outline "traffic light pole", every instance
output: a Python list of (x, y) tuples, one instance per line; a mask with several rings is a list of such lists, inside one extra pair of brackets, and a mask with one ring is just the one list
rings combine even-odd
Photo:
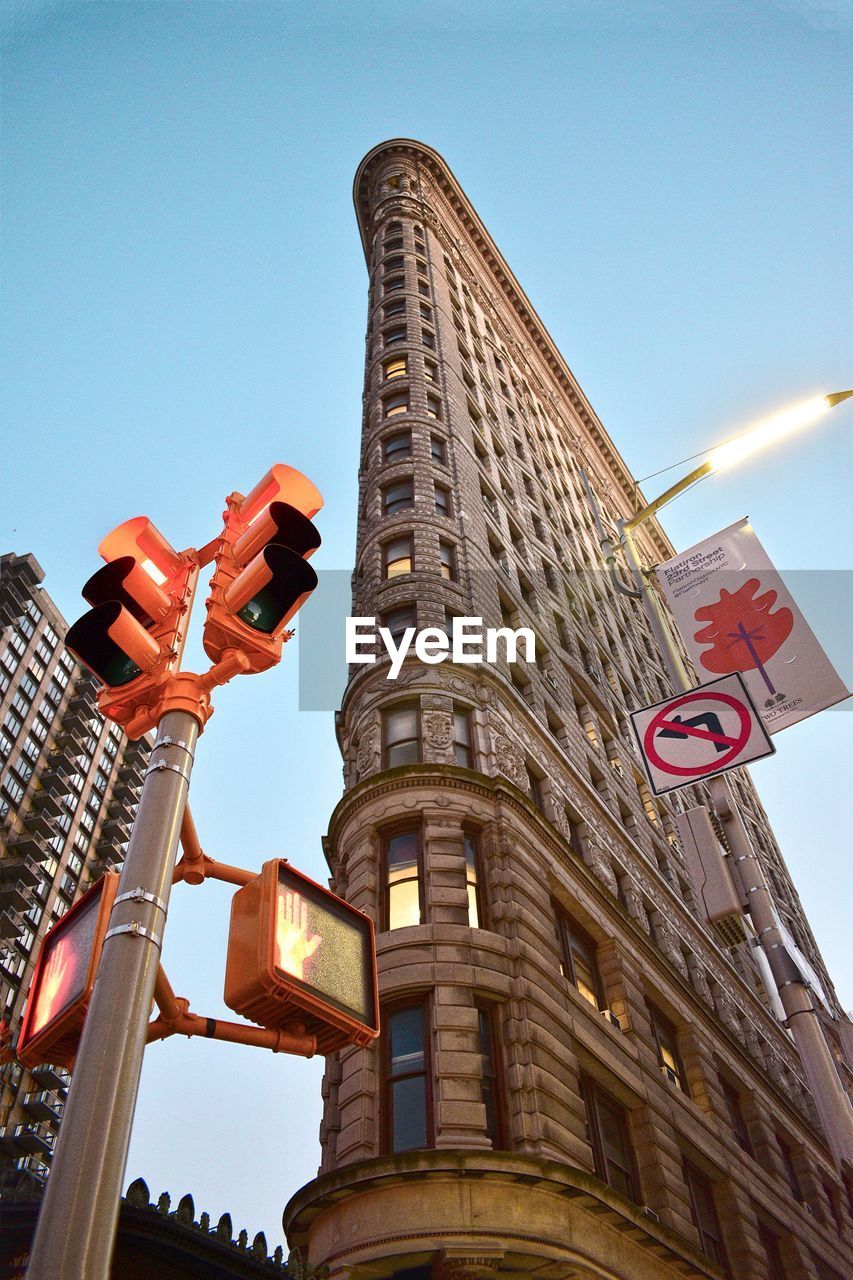
[(198, 718), (187, 710), (168, 710), (160, 720), (127, 853), (74, 1068), (71, 1087), (40, 1212), (27, 1273), (27, 1280), (108, 1280), (123, 1181), (180, 832), (200, 725)]
[[(718, 775), (707, 782), (713, 803), (724, 830), (743, 898), (748, 900), (751, 923), (768, 961), (786, 1017), (786, 1022), (794, 1038), (823, 1127), (827, 1143), (840, 1168), (844, 1160), (853, 1161), (853, 1110), (842, 1086), (809, 991), (783, 942), (774, 905), (762, 868), (754, 852), (727, 779)], [(695, 687), (675, 642), (666, 613), (645, 572), (632, 531), (639, 519), (619, 522), (618, 526), (628, 565), (675, 690), (687, 691)], [(640, 513), (643, 518), (657, 509), (658, 503)]]

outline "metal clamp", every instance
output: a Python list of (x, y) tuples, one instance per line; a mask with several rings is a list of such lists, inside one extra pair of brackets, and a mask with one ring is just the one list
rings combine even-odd
[(128, 924), (117, 926), (109, 930), (104, 937), (104, 942), (115, 936), (126, 934), (131, 936), (144, 938), (152, 942), (157, 946), (158, 950), (162, 950), (162, 937), (149, 930), (145, 929), (136, 922), (133, 922)]
[(160, 748), (171, 747), (176, 747), (183, 750), (190, 756), (191, 760), (194, 760), (194, 753), (189, 747), (186, 741), (167, 736), (157, 740), (152, 748), (152, 752)]
[(166, 769), (177, 773), (186, 781), (188, 785), (190, 780), (188, 775), (184, 773), (180, 766), (176, 764), (172, 764), (163, 760), (154, 762), (148, 765), (145, 777), (154, 772)]
[(151, 903), (165, 914), (167, 914), (167, 905), (163, 900), (153, 893), (146, 891), (140, 886), (117, 896), (113, 902), (113, 910), (118, 903), (125, 901), (132, 901), (139, 902), (143, 901)]

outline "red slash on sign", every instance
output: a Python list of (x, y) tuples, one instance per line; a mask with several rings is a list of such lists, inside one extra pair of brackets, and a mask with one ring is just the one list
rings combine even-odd
[[(660, 733), (661, 737), (685, 738), (689, 735), (715, 742), (717, 751), (722, 751), (728, 746), (733, 746), (737, 739), (725, 735), (719, 718), (714, 712), (707, 712), (683, 722), (680, 716), (676, 715), (673, 721), (664, 721)], [(701, 723), (709, 727), (705, 729), (700, 728)]]
[[(642, 745), (648, 760), (663, 772), (679, 777), (700, 777), (726, 767), (732, 763), (749, 740), (752, 729), (751, 717), (748, 710), (740, 700), (729, 694), (719, 691), (695, 690), (664, 706), (651, 720), (645, 731)], [(714, 754), (705, 764), (691, 764), (688, 768), (666, 759), (661, 755), (656, 743), (656, 737), (676, 738), (695, 737), (726, 747), (725, 754)], [(732, 734), (699, 728), (698, 725), (672, 718), (674, 711), (698, 702), (705, 704), (721, 704), (735, 712), (738, 724), (736, 733)], [(703, 715), (693, 718), (700, 722), (707, 717)]]

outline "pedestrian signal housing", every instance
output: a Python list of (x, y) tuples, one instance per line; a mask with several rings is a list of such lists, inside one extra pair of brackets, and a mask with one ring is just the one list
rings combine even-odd
[(374, 931), (371, 919), (282, 860), (276, 859), (265, 863), (260, 874), (237, 892), (233, 898), (226, 967), (225, 1000), (230, 1009), (267, 1028), (279, 1028), (293, 1022), (304, 1022), (309, 1033), (316, 1035), (318, 1052), (329, 1053), (348, 1044), (366, 1045), (379, 1034), (378, 999)]
[(73, 1065), (89, 1003), (119, 878), (119, 873), (111, 872), (101, 877), (47, 933), (42, 942), (23, 1017), (16, 1056), (28, 1068), (45, 1062), (69, 1068)]

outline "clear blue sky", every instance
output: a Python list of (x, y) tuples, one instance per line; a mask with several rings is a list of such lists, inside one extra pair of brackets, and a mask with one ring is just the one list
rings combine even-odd
[[(383, 138), (420, 138), (444, 155), (513, 268), (628, 463), (639, 477), (705, 448), (755, 416), (803, 396), (850, 386), (849, 111), (851, 5), (804, 0), (452, 2), (272, 3), (14, 2), (5, 4), (3, 160), (5, 244), (3, 419), (7, 466), (1, 547), (38, 555), (49, 591), (71, 621), (82, 609), (78, 588), (97, 566), (97, 540), (123, 518), (146, 512), (176, 546), (200, 545), (214, 534), (225, 493), (247, 488), (277, 459), (309, 472), (326, 495), (320, 568), (350, 569), (354, 542), (367, 280), (350, 195), (357, 162)], [(196, 1206), (279, 1240), (282, 1204), (317, 1169), (320, 1065), (229, 1046), (173, 1040), (148, 1050), (127, 1177), (144, 1175), (153, 1193), (193, 1191)], [(297, 710), (295, 652), (278, 669), (223, 689), (199, 751), (191, 799), (204, 845), (219, 857), (252, 867), (279, 852), (322, 879), (320, 839), (342, 784), (331, 715)], [(849, 490), (853, 428), (848, 404), (811, 435), (699, 488), (668, 509), (663, 523), (681, 548), (748, 514), (779, 568), (805, 571), (792, 582), (816, 630), (850, 683)], [(786, 731), (754, 775), (843, 1000), (850, 1000), (849, 935), (838, 890), (849, 864), (850, 711), (836, 709)], [(220, 1013), (229, 890), (212, 885), (174, 893), (165, 959), (175, 987), (202, 1013)]]

